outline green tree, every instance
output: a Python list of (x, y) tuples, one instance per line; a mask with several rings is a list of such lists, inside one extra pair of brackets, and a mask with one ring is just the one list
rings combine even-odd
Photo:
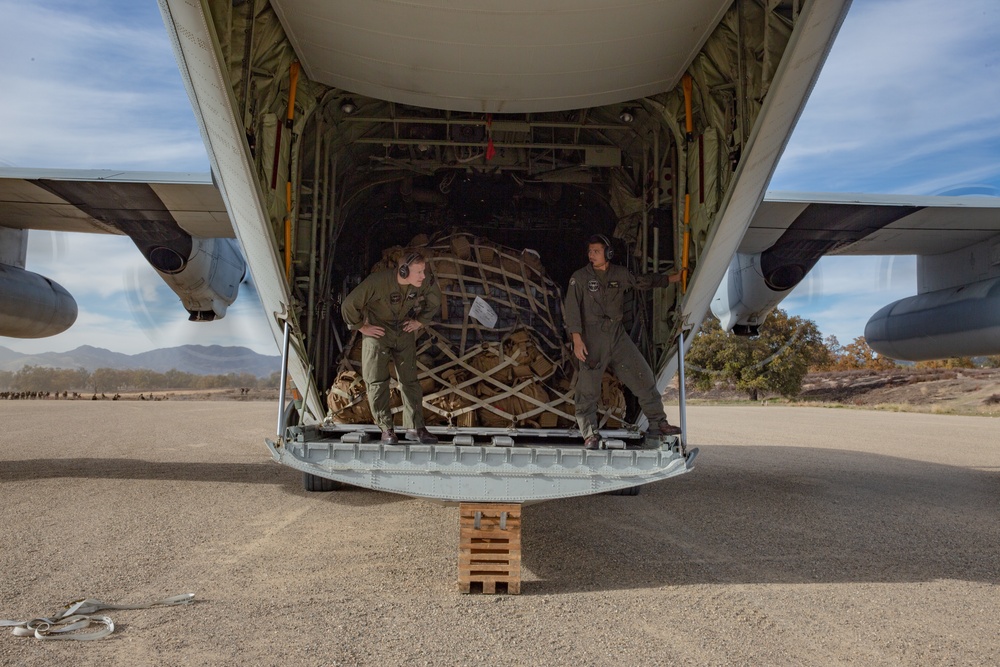
[(278, 386), (278, 372), (267, 378), (260, 378), (250, 373), (231, 373), (223, 375), (199, 375), (172, 370), (164, 374), (147, 369), (122, 369), (100, 368), (91, 373), (83, 368), (69, 369), (26, 365), (17, 372), (0, 371), (0, 390), (56, 392), (69, 391), (101, 393), (146, 391), (171, 389), (260, 388), (272, 388)]
[(257, 377), (250, 373), (241, 373), (237, 374), (232, 374), (233, 378), (230, 387), (233, 388), (251, 388), (256, 386), (257, 381)]
[(896, 368), (896, 361), (875, 352), (868, 344), (864, 336), (858, 336), (854, 341), (843, 348), (843, 354), (837, 368), (843, 370), (865, 369), (884, 370)]
[(57, 369), (47, 367), (26, 365), (15, 373), (12, 383), (13, 388), (18, 391), (53, 391), (56, 389), (55, 385)]
[(975, 368), (975, 364), (971, 357), (957, 357), (944, 359), (923, 361), (916, 364), (916, 368), (939, 369)]
[(820, 371), (834, 370), (840, 362), (844, 353), (844, 349), (836, 336), (831, 334), (823, 340), (823, 347), (817, 354), (812, 363), (811, 370)]
[(721, 380), (748, 394), (750, 400), (757, 400), (760, 392), (773, 391), (785, 396), (796, 396), (801, 389), (802, 381), (814, 361), (823, 359), (826, 352), (820, 333), (814, 322), (794, 316), (790, 317), (782, 309), (775, 309), (760, 327), (760, 335), (748, 338), (722, 332), (718, 320), (712, 317), (706, 321), (692, 343), (686, 358), (692, 381), (700, 388), (707, 389)]
[(11, 374), (9, 388), (18, 391), (47, 391), (51, 392), (69, 390), (81, 391), (86, 389), (89, 385), (90, 373), (82, 368), (74, 369), (54, 368), (26, 365), (16, 372)]
[(192, 388), (195, 380), (198, 376), (180, 371), (175, 369), (171, 369), (164, 374), (165, 388), (181, 389)]
[(259, 389), (275, 389), (279, 388), (281, 382), (280, 377), (280, 371), (276, 371), (266, 378), (261, 378), (257, 380), (256, 387)]
[(123, 389), (128, 385), (129, 375), (130, 371), (126, 370), (107, 368), (98, 368), (90, 375), (90, 384), (94, 393), (113, 392), (117, 392)]
[(85, 391), (89, 385), (90, 376), (90, 372), (81, 367), (74, 369), (57, 369), (54, 389), (57, 391)]

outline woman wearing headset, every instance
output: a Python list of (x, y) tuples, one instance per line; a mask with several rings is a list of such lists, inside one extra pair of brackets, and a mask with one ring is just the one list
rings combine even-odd
[(381, 443), (397, 444), (399, 440), (394, 430), (389, 397), (389, 361), (394, 362), (403, 402), (403, 421), (407, 429), (406, 438), (425, 444), (435, 444), (439, 440), (427, 430), (423, 419), (422, 390), (417, 380), (415, 332), (430, 323), (440, 308), (441, 293), (434, 281), (426, 276), (426, 259), (418, 252), (411, 252), (404, 257), (395, 269), (385, 269), (372, 273), (347, 295), (342, 305), (342, 316), (349, 328), (362, 333), (362, 376), (366, 384), (369, 403), (375, 422), (382, 430)]

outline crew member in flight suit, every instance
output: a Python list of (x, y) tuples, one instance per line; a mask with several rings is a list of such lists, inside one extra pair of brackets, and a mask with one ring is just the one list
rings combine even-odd
[(663, 286), (680, 280), (680, 274), (650, 274), (638, 279), (624, 267), (609, 263), (614, 254), (610, 242), (604, 235), (594, 235), (588, 241), (588, 265), (574, 273), (569, 283), (564, 308), (566, 328), (572, 339), (574, 355), (580, 362), (575, 392), (575, 415), (587, 449), (597, 449), (600, 445), (597, 410), (604, 370), (610, 364), (614, 373), (638, 399), (643, 412), (649, 421), (648, 435), (654, 436), (679, 434), (681, 429), (668, 423), (652, 370), (624, 329), (623, 321), (623, 304), (625, 292), (631, 289), (646, 289)]
[(389, 360), (394, 362), (403, 402), (403, 423), (407, 427), (406, 438), (425, 444), (434, 444), (439, 440), (427, 430), (423, 419), (422, 390), (417, 380), (415, 332), (430, 323), (440, 308), (441, 291), (432, 278), (426, 277), (426, 260), (418, 251), (404, 255), (396, 269), (385, 269), (372, 273), (347, 295), (342, 305), (342, 316), (349, 328), (362, 333), (362, 376), (366, 384), (369, 403), (375, 422), (382, 430), (381, 443), (396, 444), (400, 441), (395, 433), (391, 414), (389, 388)]

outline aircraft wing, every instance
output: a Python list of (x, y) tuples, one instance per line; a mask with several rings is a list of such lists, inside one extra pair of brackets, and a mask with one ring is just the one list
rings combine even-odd
[(776, 250), (795, 245), (810, 245), (813, 253), (822, 250), (824, 254), (853, 255), (934, 255), (953, 251), (985, 240), (1000, 233), (1000, 198), (976, 196), (930, 196), (839, 193), (804, 193), (768, 191), (739, 247), (739, 252), (749, 254)]
[(52, 280), (27, 270), (27, 235), (30, 230), (128, 235), (168, 286), (178, 295), (191, 320), (208, 321), (222, 317), (237, 295), (240, 283), (246, 275), (246, 265), (235, 240), (235, 234), (219, 192), (208, 174), (0, 168), (0, 335), (27, 338), (50, 336), (65, 330), (77, 319), (77, 305), (67, 290)]
[(796, 286), (823, 255), (917, 255), (918, 278), (917, 295), (886, 306), (871, 318), (864, 334), (873, 349), (892, 358), (917, 360), (955, 356), (985, 355), (1000, 352), (1000, 198), (977, 196), (930, 196), (768, 192), (761, 203), (714, 298), (712, 308), (726, 330), (752, 335), (770, 312)]
[(234, 238), (234, 232), (218, 189), (213, 185), (209, 174), (158, 172), (136, 172), (105, 170), (72, 170), (0, 168), (0, 226), (12, 229), (94, 233), (125, 234), (137, 224), (169, 226), (173, 223), (189, 235), (204, 238)]

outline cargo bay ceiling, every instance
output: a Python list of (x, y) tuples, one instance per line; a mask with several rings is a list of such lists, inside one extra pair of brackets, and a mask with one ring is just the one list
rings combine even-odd
[(532, 113), (602, 106), (659, 93), (674, 87), (730, 4), (729, 0), (675, 0), (671, 2), (574, 0), (526, 0), (447, 2), (436, 0), (333, 2), (326, 0), (271, 0), (307, 76), (317, 83), (396, 103), (454, 111), (505, 113)]

